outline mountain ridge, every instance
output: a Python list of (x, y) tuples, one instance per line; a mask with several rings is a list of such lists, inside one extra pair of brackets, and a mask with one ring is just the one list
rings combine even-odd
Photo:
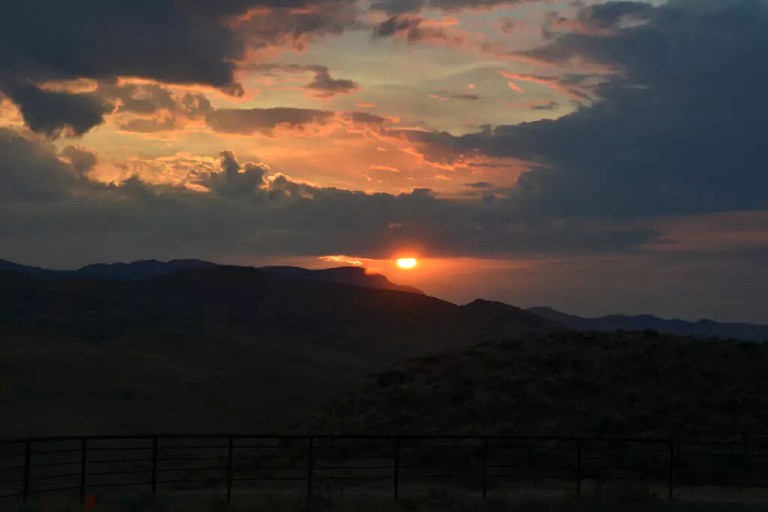
[(75, 270), (56, 270), (20, 264), (0, 258), (0, 271), (6, 270), (43, 277), (65, 277), (125, 281), (145, 279), (169, 274), (183, 270), (222, 267), (236, 267), (260, 269), (269, 272), (300, 279), (310, 279), (362, 287), (400, 291), (408, 293), (425, 294), (417, 288), (394, 283), (382, 274), (369, 272), (361, 267), (341, 267), (326, 269), (310, 269), (288, 266), (272, 266), (260, 267), (225, 265), (198, 259), (175, 259), (167, 261), (152, 259), (129, 262), (105, 263), (96, 263), (87, 265)]
[(492, 323), (480, 312), (426, 295), (290, 277), (254, 268), (218, 266), (207, 268), (192, 268), (139, 280), (103, 280), (73, 275), (57, 278), (7, 270), (0, 275), (0, 358), (4, 370), (0, 375), (0, 410), (12, 411), (14, 422), (0, 422), (0, 436), (131, 433), (148, 431), (201, 433), (219, 429), (259, 431), (296, 416), (312, 404), (329, 398), (343, 388), (356, 387), (364, 376), (409, 357), (470, 346), (478, 342), (562, 330), (523, 310), (510, 309)]
[[(617, 314), (591, 318), (568, 314), (549, 307), (532, 307), (525, 311), (550, 322), (578, 331), (642, 330), (650, 329), (665, 333), (706, 338), (726, 339), (731, 338), (752, 341), (768, 340), (768, 325), (730, 322), (719, 322), (709, 319), (703, 319), (693, 322), (677, 319), (664, 319), (650, 314), (632, 315), (621, 315)], [(175, 259), (166, 262), (152, 259), (125, 263), (98, 263), (85, 266), (77, 270), (54, 270), (20, 264), (0, 259), (0, 271), (5, 270), (47, 278), (59, 277), (109, 280), (116, 281), (136, 280), (165, 275), (183, 270), (222, 267), (235, 267), (197, 259)], [(392, 283), (384, 274), (370, 273), (361, 267), (342, 267), (316, 270), (290, 266), (267, 266), (259, 269), (294, 279), (306, 279), (376, 289), (397, 291), (424, 295), (423, 291), (413, 287)], [(513, 308), (507, 312), (524, 310), (504, 303), (478, 299), (464, 306), (468, 309), (484, 310), (482, 314), (491, 319), (505, 306)], [(239, 268), (260, 268), (244, 266)]]
[(268, 266), (259, 268), (265, 271), (296, 278), (313, 279), (329, 282), (397, 291), (424, 295), (424, 292), (414, 287), (392, 283), (385, 275), (377, 273), (370, 273), (362, 267), (340, 267), (328, 269), (312, 270), (299, 267), (287, 266)]
[(738, 339), (748, 341), (768, 341), (768, 325), (728, 322), (719, 322), (707, 319), (703, 319), (693, 322), (677, 319), (664, 319), (650, 314), (632, 315), (623, 315), (619, 314), (590, 318), (567, 314), (549, 307), (535, 307), (526, 309), (526, 311), (551, 320), (571, 329), (579, 331), (611, 331), (620, 330), (635, 331), (649, 329), (664, 333), (705, 338), (730, 339)]

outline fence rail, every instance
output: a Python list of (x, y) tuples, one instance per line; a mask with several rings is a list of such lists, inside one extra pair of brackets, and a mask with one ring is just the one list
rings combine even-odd
[(569, 485), (580, 496), (585, 481), (636, 481), (657, 486), (672, 500), (679, 486), (711, 486), (768, 487), (768, 443), (710, 443), (664, 439), (608, 439), (572, 437), (368, 436), (250, 436), (228, 435), (185, 436), (176, 436), (45, 438), (0, 441), (0, 499), (23, 499), (49, 492), (78, 492), (81, 500), (96, 489), (133, 487), (154, 493), (181, 490), (221, 490), (229, 501), (237, 491), (282, 486), (310, 497), (325, 485), (340, 484), (347, 488), (370, 489), (388, 493), (397, 501), (407, 487), (449, 483), (455, 488), (462, 488), (486, 499), (491, 492), (524, 482), (547, 480)]

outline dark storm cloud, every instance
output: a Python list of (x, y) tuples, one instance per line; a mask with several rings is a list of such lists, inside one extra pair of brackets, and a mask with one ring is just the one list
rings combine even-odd
[[(56, 156), (54, 148), (45, 142), (30, 140), (9, 129), (0, 128), (0, 202), (44, 202), (60, 200), (68, 197), (77, 185), (80, 175), (89, 169), (92, 163), (76, 149), (67, 149), (65, 155), (72, 160), (72, 165), (68, 165)], [(12, 217), (3, 217), (3, 223), (13, 223)]]
[(66, 127), (70, 128), (74, 134), (81, 135), (104, 121), (104, 115), (111, 111), (112, 107), (97, 97), (91, 94), (72, 94), (60, 92), (43, 90), (31, 84), (18, 85), (14, 84), (5, 88), (4, 92), (19, 106), (24, 120), (28, 127), (35, 131), (51, 135)]
[[(645, 22), (599, 34), (577, 33), (562, 35), (546, 46), (530, 51), (527, 56), (558, 65), (575, 57), (611, 67), (619, 73), (596, 90), (600, 101), (557, 120), (498, 127), (458, 138), (446, 133), (412, 133), (408, 136), (432, 159), (449, 159), (476, 151), (497, 157), (516, 157), (532, 162), (532, 170), (523, 174), (517, 186), (509, 192), (509, 206), (523, 216), (565, 217), (580, 216), (639, 216), (761, 209), (768, 205), (768, 175), (765, 171), (764, 137), (768, 106), (764, 99), (768, 84), (768, 1), (741, 1), (674, 0), (657, 8), (641, 8)], [(613, 24), (621, 12), (632, 12), (640, 7), (624, 3), (605, 6), (598, 19)]]
[(196, 183), (209, 189), (214, 193), (224, 197), (237, 198), (252, 196), (258, 192), (265, 183), (265, 177), (270, 168), (262, 163), (246, 163), (241, 166), (232, 151), (225, 151), (220, 154), (222, 172), (208, 172), (201, 174)]
[[(76, 133), (82, 133), (102, 122), (106, 109), (89, 96), (42, 91), (33, 84), (48, 80), (84, 77), (101, 79), (119, 76), (137, 76), (170, 83), (205, 84), (236, 94), (243, 91), (234, 81), (235, 62), (243, 58), (246, 45), (265, 46), (281, 36), (280, 29), (288, 30), (293, 38), (309, 32), (325, 30), (323, 23), (333, 19), (332, 14), (307, 20), (308, 14), (296, 14), (298, 21), (290, 25), (291, 8), (327, 4), (310, 0), (237, 0), (233, 1), (193, 0), (143, 0), (121, 1), (87, 0), (40, 0), (33, 2), (15, 2), (5, 5), (0, 20), (0, 89), (20, 106), (29, 125), (34, 130), (49, 133), (65, 126), (71, 126)], [(279, 10), (282, 23), (264, 34), (249, 32), (248, 26), (239, 31), (224, 22), (224, 18), (257, 7), (270, 7)], [(346, 0), (334, 5), (349, 5)]]
[(82, 148), (74, 146), (68, 146), (62, 150), (61, 155), (63, 158), (67, 160), (78, 177), (85, 178), (87, 173), (97, 164), (97, 155), (92, 151)]
[(145, 255), (206, 254), (214, 247), (227, 252), (246, 254), (258, 249), (261, 254), (321, 255), (341, 251), (363, 256), (386, 257), (403, 246), (417, 246), (434, 255), (462, 255), (489, 256), (514, 254), (619, 252), (634, 251), (658, 238), (659, 233), (641, 226), (620, 228), (573, 223), (540, 223), (536, 226), (517, 223), (505, 206), (494, 201), (441, 199), (426, 188), (397, 195), (380, 193), (374, 194), (308, 185), (271, 172), (268, 166), (260, 162), (240, 163), (232, 152), (222, 152), (219, 169), (203, 169), (190, 173), (188, 183), (207, 188), (209, 192), (193, 192), (181, 186), (154, 186), (135, 176), (120, 183), (105, 185), (88, 180), (84, 175), (95, 161), (95, 156), (80, 148), (70, 148), (57, 155), (54, 147), (46, 142), (28, 139), (6, 130), (0, 138), (0, 198), (0, 244), (9, 248), (23, 238), (25, 247), (42, 247), (54, 243), (93, 255), (113, 250), (123, 258)]
[(129, 2), (105, 2), (101, 0), (77, 0), (66, 2), (55, 0), (43, 0), (35, 2), (16, 2), (7, 7), (0, 21), (0, 59), (8, 75), (36, 81), (60, 78), (84, 77), (103, 78), (121, 75), (147, 77), (169, 82), (200, 83), (223, 87), (233, 83), (233, 66), (229, 60), (242, 57), (242, 47), (235, 34), (220, 25), (217, 19), (226, 10), (196, 2), (183, 3), (170, 0), (137, 0)]
[(409, 43), (413, 43), (421, 41), (430, 41), (441, 40), (457, 43), (461, 41), (461, 36), (453, 36), (443, 27), (430, 26), (425, 23), (426, 19), (422, 17), (405, 14), (392, 16), (386, 20), (378, 24), (373, 26), (372, 33), (373, 37), (378, 38), (391, 37), (403, 34)]
[(615, 27), (624, 21), (644, 21), (650, 19), (654, 13), (654, 7), (647, 3), (639, 1), (610, 1), (603, 4), (598, 4), (590, 6), (582, 10), (578, 15), (578, 19), (589, 26), (597, 28), (611, 28)]

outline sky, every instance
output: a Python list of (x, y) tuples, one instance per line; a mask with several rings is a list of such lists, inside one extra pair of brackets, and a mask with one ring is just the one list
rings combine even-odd
[[(768, 0), (228, 0), (42, 0), (8, 4), (0, 21), (0, 258), (54, 268), (74, 268), (95, 262), (195, 258), (242, 265), (288, 264), (314, 268), (359, 264), (458, 304), (481, 297), (527, 307), (545, 305), (581, 315), (653, 313), (664, 317), (768, 323), (768, 170), (765, 157), (768, 77)], [(397, 257), (418, 257), (419, 265), (408, 272), (394, 265)]]

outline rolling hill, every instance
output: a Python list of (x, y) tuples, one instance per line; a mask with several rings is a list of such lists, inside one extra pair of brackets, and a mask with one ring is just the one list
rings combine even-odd
[(683, 439), (722, 439), (764, 435), (768, 430), (768, 380), (764, 379), (768, 361), (768, 343), (702, 340), (653, 332), (580, 333), (568, 331), (495, 343), (487, 343), (430, 357), (420, 357), (371, 376), (362, 389), (336, 398), (302, 421), (291, 426), (292, 431), (334, 434), (429, 434), (593, 436), (606, 437), (679, 437)]
[(65, 277), (10, 271), (0, 272), (0, 409), (10, 412), (11, 422), (0, 422), (0, 436), (20, 435), (228, 431), (254, 433), (298, 415), (309, 407), (361, 383), (364, 376), (409, 357), (469, 346), (481, 341), (559, 330), (563, 327), (513, 307), (490, 318), (484, 307), (463, 307), (420, 294), (339, 284), (315, 279), (298, 279), (273, 272), (241, 267), (197, 267), (149, 278), (126, 280), (100, 279), (69, 274)]

